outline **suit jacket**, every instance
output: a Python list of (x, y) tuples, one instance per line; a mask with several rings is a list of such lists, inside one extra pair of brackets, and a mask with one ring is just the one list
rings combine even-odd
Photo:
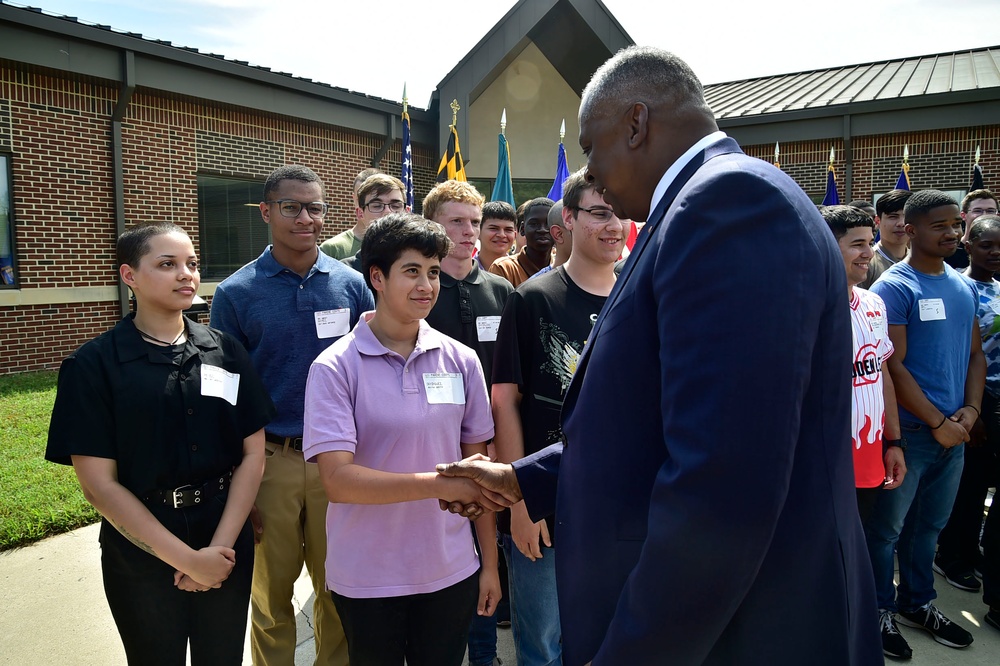
[(564, 449), (553, 447), (515, 465), (529, 511), (537, 518), (558, 505), (557, 577), (565, 663), (603, 665), (828, 663), (837, 664), (883, 664), (872, 573), (856, 505), (849, 436), (851, 335), (845, 273), (837, 244), (815, 207), (795, 182), (766, 162), (747, 157), (728, 137), (712, 144), (685, 166), (654, 210), (594, 328), (563, 406)]

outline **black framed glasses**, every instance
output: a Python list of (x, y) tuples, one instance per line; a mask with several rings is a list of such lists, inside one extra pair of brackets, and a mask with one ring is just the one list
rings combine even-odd
[(406, 204), (402, 201), (393, 201), (388, 203), (375, 199), (364, 205), (365, 208), (372, 213), (378, 214), (384, 212), (387, 207), (392, 212), (404, 212)]
[(592, 216), (600, 223), (606, 223), (610, 221), (614, 215), (613, 210), (606, 207), (597, 206), (589, 208), (574, 207), (574, 210), (586, 212)]
[(301, 212), (304, 207), (309, 216), (315, 219), (321, 219), (326, 213), (328, 209), (328, 205), (323, 202), (300, 202), (296, 200), (286, 199), (272, 201), (264, 201), (268, 204), (276, 204), (281, 216), (287, 218), (297, 218)]

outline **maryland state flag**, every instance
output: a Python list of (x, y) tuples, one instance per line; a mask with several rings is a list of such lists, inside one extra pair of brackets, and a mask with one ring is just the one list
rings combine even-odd
[(448, 180), (452, 180), (467, 181), (463, 160), (461, 156), (457, 131), (454, 125), (450, 125), (450, 134), (446, 150), (440, 163), (437, 175), (436, 182), (444, 182)]

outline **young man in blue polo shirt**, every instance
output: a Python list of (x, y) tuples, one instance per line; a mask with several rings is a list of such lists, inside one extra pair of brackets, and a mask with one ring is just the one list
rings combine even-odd
[(303, 461), (302, 442), (305, 385), (310, 364), (325, 348), (354, 328), (362, 312), (374, 309), (374, 300), (361, 275), (318, 250), (317, 244), (327, 210), (322, 183), (317, 175), (307, 167), (292, 165), (278, 168), (267, 179), (260, 208), (263, 219), (270, 226), (273, 243), (256, 259), (219, 284), (212, 301), (210, 325), (234, 336), (243, 343), (279, 411), (266, 430), (266, 467), (253, 514), (258, 534), (253, 582), (251, 639), (253, 662), (258, 665), (292, 664), (296, 645), (295, 610), (291, 602), (294, 583), (305, 561), (315, 587), (314, 623), (318, 664), (348, 664), (347, 645), (337, 612), (325, 588), (326, 526), (327, 501), (317, 467)]
[[(962, 231), (958, 205), (947, 195), (933, 189), (913, 193), (904, 206), (905, 230), (910, 239), (910, 254), (882, 274), (870, 289), (884, 300), (888, 316), (889, 336), (895, 350), (887, 364), (895, 389), (902, 437), (906, 444), (907, 477), (899, 489), (879, 495), (867, 528), (867, 538), (875, 577), (884, 652), (893, 657), (910, 658), (911, 650), (899, 632), (895, 622), (926, 630), (941, 644), (957, 648), (967, 647), (974, 639), (968, 631), (946, 618), (931, 602), (936, 597), (932, 567), (937, 537), (948, 520), (962, 473), (965, 443), (979, 414), (986, 372), (977, 319), (978, 295), (974, 287), (943, 260), (955, 252)], [(893, 587), (893, 548), (898, 552), (900, 585)]]

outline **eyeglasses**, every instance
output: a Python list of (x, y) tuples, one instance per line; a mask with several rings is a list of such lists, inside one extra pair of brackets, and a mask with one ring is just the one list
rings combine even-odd
[(400, 212), (404, 211), (406, 204), (402, 201), (394, 201), (387, 203), (376, 199), (369, 202), (363, 206), (372, 213), (381, 213), (388, 207), (391, 212)]
[(985, 215), (994, 215), (998, 213), (998, 208), (975, 208), (968, 211), (976, 216)]
[(574, 210), (586, 212), (592, 216), (600, 223), (606, 223), (610, 221), (614, 215), (614, 211), (609, 208), (605, 207), (596, 206), (589, 208), (574, 207)]
[(277, 204), (279, 208), (279, 212), (282, 217), (294, 219), (298, 217), (303, 208), (305, 208), (309, 216), (316, 219), (322, 218), (326, 213), (328, 209), (328, 205), (323, 202), (300, 202), (296, 200), (286, 199), (272, 201), (264, 201), (268, 204)]

